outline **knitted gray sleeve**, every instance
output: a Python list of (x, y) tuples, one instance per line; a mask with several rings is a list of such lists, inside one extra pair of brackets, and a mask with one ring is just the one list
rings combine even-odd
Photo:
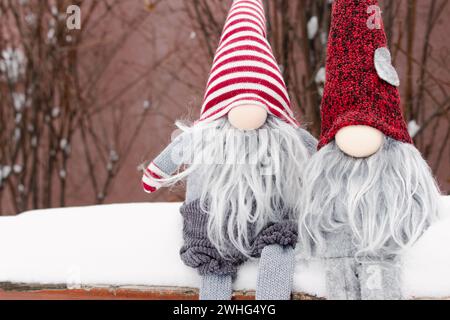
[(184, 133), (179, 136), (172, 141), (153, 161), (156, 166), (166, 174), (170, 176), (179, 168), (182, 163), (182, 159), (181, 155), (185, 152), (189, 152), (190, 143), (191, 139), (189, 133)]
[(274, 245), (278, 245), (282, 247), (288, 247), (295, 248), (297, 242), (298, 236), (298, 223), (292, 220), (285, 220), (280, 222), (271, 224), (269, 225), (258, 234), (254, 241), (253, 248), (252, 256), (256, 258), (260, 257), (263, 250), (266, 246)]

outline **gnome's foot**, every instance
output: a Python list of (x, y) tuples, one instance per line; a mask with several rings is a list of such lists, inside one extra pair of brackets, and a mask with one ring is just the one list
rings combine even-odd
[(203, 275), (200, 290), (200, 300), (231, 300), (232, 296), (232, 275)]
[(360, 283), (357, 274), (357, 265), (354, 258), (330, 258), (326, 260), (326, 282), (329, 300), (361, 300)]
[(285, 248), (279, 245), (269, 245), (264, 248), (261, 254), (257, 284), (256, 295), (256, 300), (289, 300), (291, 297), (295, 264), (295, 257), (294, 250), (291, 246)]
[(360, 278), (361, 290), (361, 296), (362, 300), (402, 300), (403, 298), (401, 287), (401, 269), (398, 263), (392, 261), (383, 263), (370, 261), (363, 261), (358, 267), (358, 273)]

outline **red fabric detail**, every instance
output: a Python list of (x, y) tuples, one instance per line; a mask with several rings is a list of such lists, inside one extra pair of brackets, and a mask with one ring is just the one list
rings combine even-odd
[(157, 179), (162, 179), (162, 177), (158, 175), (154, 172), (149, 169), (146, 169), (146, 173), (148, 173), (152, 178)]
[[(224, 81), (213, 87), (209, 90), (208, 95), (214, 92), (231, 85), (242, 83), (250, 83), (262, 85), (272, 90), (282, 97), (282, 98), (286, 103), (288, 106), (291, 102), (285, 97), (285, 93), (281, 90), (275, 85), (266, 80), (254, 77), (242, 77), (240, 78), (232, 79)], [(284, 107), (281, 108), (284, 109)]]
[(216, 52), (216, 56), (217, 57), (213, 60), (216, 61), (218, 60), (217, 56), (219, 56), (221, 55), (223, 50), (228, 50), (227, 48), (228, 46), (237, 42), (249, 40), (248, 41), (256, 42), (264, 46), (270, 50), (268, 51), (272, 51), (269, 45), (265, 42), (259, 38), (255, 36), (249, 35), (244, 35), (242, 36), (237, 38), (229, 41), (225, 46)]
[(219, 68), (225, 65), (227, 65), (234, 62), (245, 61), (255, 61), (263, 63), (271, 67), (276, 70), (278, 70), (278, 68), (275, 63), (259, 57), (248, 55), (238, 55), (240, 56), (235, 56), (225, 60), (222, 62), (216, 65), (211, 71), (211, 73), (213, 73)]
[(270, 71), (259, 67), (252, 67), (244, 66), (242, 67), (236, 67), (224, 70), (219, 73), (215, 76), (210, 79), (207, 85), (207, 87), (216, 80), (224, 76), (235, 73), (246, 72), (252, 72), (266, 75), (271, 77), (278, 82), (283, 86), (285, 86), (284, 82), (277, 75)]
[(282, 110), (286, 108), (276, 99), (270, 95), (265, 92), (259, 90), (253, 89), (237, 89), (239, 90), (230, 91), (223, 94), (214, 99), (213, 99), (206, 105), (205, 110), (205, 111), (209, 109), (213, 106), (221, 102), (226, 100), (231, 99), (236, 96), (243, 94), (255, 94), (269, 102)]
[(256, 34), (261, 35), (261, 33), (259, 31), (252, 27), (248, 26), (243, 26), (245, 27), (240, 27), (229, 32), (221, 39), (219, 46), (223, 43), (229, 38), (235, 34), (246, 31), (249, 32), (253, 32)]
[(388, 46), (384, 29), (370, 29), (367, 24), (370, 14), (366, 12), (369, 6), (378, 5), (378, 0), (338, 0), (333, 3), (332, 18), (332, 24), (329, 38), (325, 89), (322, 104), (322, 131), (319, 143), (319, 149), (333, 140), (337, 132), (343, 127), (357, 125), (365, 125), (373, 127), (381, 131), (386, 135), (400, 141), (413, 143), (402, 115), (400, 97), (398, 89), (381, 79), (377, 74), (374, 64), (375, 49)]
[[(259, 29), (258, 33), (259, 33), (264, 36), (264, 30), (262, 30), (262, 26), (255, 21), (254, 20), (242, 18), (243, 19), (238, 19), (228, 24), (224, 29), (222, 33), (225, 34), (231, 27), (243, 22), (246, 22), (251, 24), (255, 27)], [(229, 34), (233, 34), (241, 31), (237, 31), (233, 30), (234, 31)], [(238, 30), (239, 30), (239, 28), (235, 29)], [(222, 40), (222, 41), (223, 42), (225, 39)]]
[[(266, 22), (263, 3), (258, 0), (235, 0), (229, 13), (225, 24), (219, 46), (215, 56), (202, 107), (201, 121), (217, 119), (229, 106), (228, 101), (235, 101), (240, 95), (251, 94), (256, 97), (247, 97), (246, 100), (260, 101), (268, 106), (268, 110), (272, 115), (280, 118), (292, 124), (299, 125), (292, 116), (292, 112), (288, 92), (278, 65), (272, 51), (271, 47), (266, 38)], [(273, 79), (260, 79), (256, 76), (244, 74), (247, 72), (259, 73)], [(221, 89), (227, 91), (210, 100), (212, 94)], [(258, 89), (248, 88), (249, 84), (258, 84)], [(228, 75), (232, 75), (234, 79), (220, 79)], [(224, 70), (213, 76), (219, 68)], [(260, 66), (250, 66), (257, 61)], [(223, 60), (225, 56), (229, 56), (218, 64), (219, 59)], [(281, 111), (269, 107), (270, 104)], [(212, 82), (218, 83), (211, 88)], [(225, 105), (217, 110), (218, 105)], [(238, 45), (232, 49), (230, 45)], [(238, 43), (246, 40), (245, 44)], [(235, 21), (230, 20), (237, 16)], [(267, 50), (261, 48), (262, 44)], [(241, 66), (235, 66), (238, 62)], [(211, 113), (207, 117), (205, 113)], [(281, 112), (287, 114), (282, 116)], [(233, 27), (237, 29), (229, 30)], [(232, 84), (234, 88), (229, 88)], [(247, 65), (246, 61), (251, 62)], [(238, 27), (239, 23), (243, 25)]]
[(142, 183), (144, 190), (150, 193), (153, 193), (157, 191), (158, 190), (154, 187), (150, 186), (143, 182)]
[(243, 46), (239, 46), (229, 49), (228, 49), (219, 54), (216, 58), (215, 61), (217, 61), (222, 57), (226, 55), (230, 54), (234, 52), (243, 51), (248, 51), (248, 50), (257, 52), (265, 55), (275, 61), (274, 57), (268, 52), (258, 47), (250, 45), (241, 45)]

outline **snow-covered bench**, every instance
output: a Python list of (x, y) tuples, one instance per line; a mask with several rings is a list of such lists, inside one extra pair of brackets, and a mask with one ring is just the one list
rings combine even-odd
[[(181, 261), (178, 253), (182, 243), (181, 234), (182, 223), (178, 203), (141, 203), (32, 211), (13, 217), (0, 217), (0, 298), (23, 297), (72, 298), (89, 297), (98, 298), (121, 297), (136, 298), (195, 298), (200, 279), (195, 271), (185, 266)], [(441, 209), (447, 218), (432, 227), (406, 255), (404, 263), (404, 291), (410, 297), (444, 298), (450, 296), (450, 197), (442, 197)], [(294, 289), (296, 298), (326, 297), (324, 271), (320, 262), (299, 261), (296, 268)], [(250, 298), (256, 285), (257, 261), (245, 264), (240, 270), (235, 286), (238, 298)]]

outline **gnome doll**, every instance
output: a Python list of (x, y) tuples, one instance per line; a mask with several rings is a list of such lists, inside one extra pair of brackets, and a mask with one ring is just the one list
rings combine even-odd
[(333, 2), (331, 32), (329, 38), (325, 88), (322, 106), (322, 130), (317, 153), (309, 161), (305, 172), (299, 231), (303, 250), (311, 258), (320, 258), (325, 262), (329, 299), (402, 299), (400, 259), (402, 251), (412, 245), (438, 217), (437, 205), (439, 197), (439, 191), (429, 167), (413, 144), (402, 115), (398, 88), (400, 80), (392, 64), (382, 21), (374, 21), (372, 15), (379, 8), (376, 0), (337, 0)]
[(266, 23), (263, 3), (259, 0), (235, 0), (227, 18), (209, 77), (199, 120), (192, 126), (178, 125), (183, 132), (148, 166), (143, 177), (144, 190), (151, 193), (162, 187), (171, 186), (181, 180), (187, 179), (186, 201), (181, 209), (184, 223), (183, 230), (184, 244), (180, 252), (183, 263), (198, 270), (201, 277), (200, 298), (208, 300), (231, 300), (233, 282), (239, 266), (249, 258), (260, 258), (257, 285), (257, 299), (289, 299), (291, 295), (298, 225), (293, 210), (302, 191), (301, 174), (310, 155), (316, 150), (317, 144), (314, 138), (299, 126), (293, 115), (285, 83), (266, 37)]

